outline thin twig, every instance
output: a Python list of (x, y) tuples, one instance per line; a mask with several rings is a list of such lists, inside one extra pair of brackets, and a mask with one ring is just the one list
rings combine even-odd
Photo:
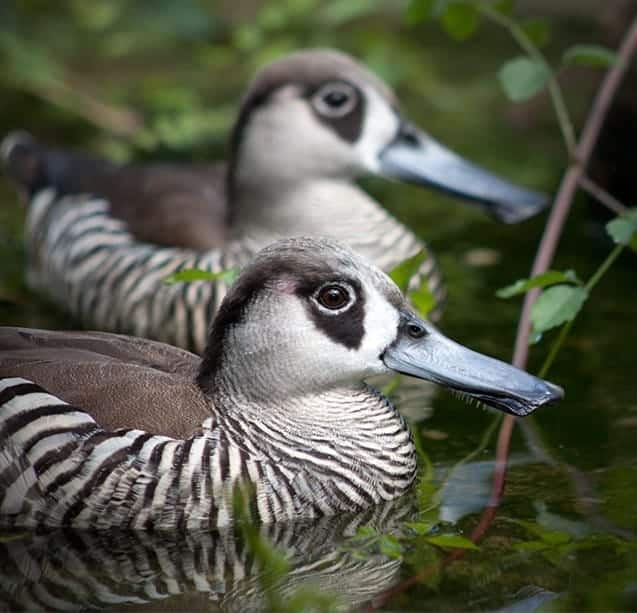
[(479, 5), (479, 10), (486, 16), (493, 21), (506, 28), (524, 52), (536, 62), (542, 66), (548, 76), (547, 81), (547, 86), (569, 157), (574, 154), (576, 142), (575, 132), (561, 88), (553, 70), (545, 57), (516, 21), (486, 5)]
[[(618, 51), (616, 62), (608, 71), (594, 101), (576, 150), (576, 160), (570, 165), (563, 178), (543, 235), (532, 270), (531, 277), (548, 270), (552, 260), (581, 177), (584, 173), (612, 100), (637, 48), (637, 20), (635, 18)], [(530, 331), (530, 318), (531, 308), (539, 294), (539, 289), (534, 289), (526, 294), (516, 338), (513, 363), (520, 368), (525, 368), (528, 356), (528, 342)]]
[(76, 87), (60, 80), (51, 78), (44, 80), (21, 80), (17, 86), (55, 105), (73, 112), (103, 130), (125, 137), (129, 137), (137, 133), (143, 126), (143, 121), (140, 115), (128, 109), (111, 105)]
[(456, 462), (447, 472), (440, 486), (432, 498), (432, 504), (424, 510), (425, 512), (440, 506), (442, 493), (449, 482), (460, 467), (467, 464), (477, 457), (487, 448), (496, 429), (502, 418), (501, 414), (496, 414), (491, 421), (486, 430), (485, 430), (477, 447), (468, 454)]
[(621, 215), (627, 212), (628, 208), (613, 196), (586, 175), (582, 175), (579, 180), (579, 186), (590, 195), (617, 215)]
[[(637, 19), (635, 19), (623, 40), (617, 55), (616, 63), (609, 69), (595, 98), (575, 153), (575, 159), (568, 168), (563, 178), (546, 226), (532, 269), (531, 276), (546, 272), (550, 266), (576, 191), (584, 174), (608, 111), (623, 77), (637, 48)], [(530, 321), (531, 309), (540, 292), (540, 289), (534, 289), (526, 294), (516, 336), (513, 360), (513, 364), (520, 368), (525, 368), (527, 362), (530, 331), (531, 327)], [(499, 442), (504, 438), (510, 438), (515, 424), (515, 417), (505, 416), (499, 436)], [(562, 343), (571, 326), (567, 326), (562, 329), (558, 342)]]

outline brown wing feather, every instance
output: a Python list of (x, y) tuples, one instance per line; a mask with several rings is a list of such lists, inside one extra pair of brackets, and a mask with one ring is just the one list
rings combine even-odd
[(17, 376), (32, 380), (60, 398), (85, 410), (101, 425), (109, 430), (122, 427), (135, 428), (178, 438), (187, 438), (210, 414), (210, 405), (193, 380), (201, 361), (198, 356), (165, 344), (137, 338), (98, 332), (63, 332), (7, 327), (0, 329), (0, 377)]
[(226, 238), (227, 211), (225, 187), (225, 163), (188, 165), (164, 164), (137, 165), (118, 167), (106, 173), (77, 177), (78, 191), (86, 191), (105, 198), (110, 202), (113, 215), (125, 221), (129, 229), (139, 240), (164, 245), (206, 250), (221, 246)]
[(226, 163), (204, 163), (178, 164), (158, 163), (117, 165), (96, 157), (42, 146), (26, 133), (9, 134), (2, 143), (2, 161), (5, 171), (17, 184), (21, 192), (30, 195), (45, 187), (53, 186), (62, 194), (86, 193), (109, 200), (113, 215), (125, 221), (129, 229), (139, 240), (164, 245), (206, 250), (221, 246), (225, 240), (228, 215), (226, 191)]

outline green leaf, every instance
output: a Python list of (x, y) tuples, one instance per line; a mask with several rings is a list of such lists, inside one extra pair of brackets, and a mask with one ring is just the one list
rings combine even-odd
[[(553, 546), (562, 545), (572, 541), (574, 536), (571, 524), (566, 526), (572, 531), (554, 529), (533, 521), (518, 521), (515, 523), (518, 523), (523, 526), (530, 532), (541, 539), (542, 542)], [(548, 514), (551, 521), (563, 521), (562, 517), (552, 514)], [(545, 518), (546, 510), (540, 510), (540, 517)], [(578, 525), (575, 531), (580, 531), (581, 527)]]
[(398, 558), (402, 557), (403, 549), (401, 544), (398, 539), (394, 536), (390, 534), (384, 534), (380, 537), (379, 544), (379, 548), (381, 553), (386, 556), (392, 558)]
[(516, 551), (523, 552), (528, 552), (541, 551), (546, 549), (550, 546), (546, 542), (538, 540), (529, 541), (520, 543), (516, 543), (513, 547)]
[(584, 287), (563, 285), (556, 285), (544, 290), (532, 307), (531, 318), (533, 332), (540, 333), (558, 326), (575, 318), (588, 297), (588, 292)]
[(507, 97), (514, 101), (522, 101), (530, 98), (543, 89), (546, 84), (550, 74), (546, 67), (541, 63), (530, 59), (526, 57), (518, 57), (505, 63), (499, 71), (497, 77)]
[(342, 0), (323, 3), (322, 8), (319, 12), (323, 24), (333, 27), (340, 27), (357, 19), (369, 16), (373, 9), (373, 4), (366, 0)]
[(429, 19), (432, 15), (435, 3), (435, 0), (410, 0), (405, 13), (405, 20), (407, 24), (414, 25), (420, 23)]
[(383, 396), (390, 396), (400, 387), (402, 380), (402, 376), (398, 374), (393, 376), (389, 382), (385, 385), (381, 389)]
[(354, 538), (363, 540), (370, 538), (375, 538), (379, 536), (377, 531), (371, 526), (367, 525), (364, 525), (359, 527)]
[(551, 35), (551, 27), (549, 22), (544, 19), (531, 19), (524, 22), (521, 26), (523, 31), (535, 46), (542, 48), (549, 42)]
[[(427, 259), (429, 255), (426, 249), (423, 249), (416, 254), (400, 263), (390, 271), (389, 275), (403, 293), (407, 293), (411, 279), (418, 273), (422, 265)], [(427, 279), (425, 277), (422, 281), (419, 287), (409, 292), (408, 297), (411, 303), (421, 316), (425, 317), (429, 314), (436, 304), (434, 296), (429, 288)]]
[(608, 67), (614, 65), (617, 59), (615, 52), (608, 48), (600, 45), (586, 44), (578, 44), (572, 46), (564, 52), (562, 59), (564, 64), (573, 64), (598, 67)]
[(506, 287), (499, 289), (496, 293), (497, 297), (505, 299), (518, 295), (523, 294), (533, 288), (544, 287), (560, 283), (564, 283), (582, 285), (574, 270), (569, 270), (565, 271), (549, 271), (535, 276), (530, 279), (521, 279)]
[(444, 10), (441, 16), (441, 22), (446, 32), (453, 38), (457, 40), (464, 40), (470, 37), (476, 30), (480, 23), (481, 19), (480, 14), (475, 6), (468, 2), (455, 2), (448, 5)]
[(423, 249), (413, 256), (401, 262), (389, 272), (389, 275), (403, 293), (407, 291), (412, 277), (417, 273), (424, 262), (429, 256), (427, 249)]
[(427, 279), (424, 279), (419, 288), (408, 293), (408, 297), (411, 304), (422, 317), (426, 318), (435, 306), (436, 302), (434, 296), (429, 288)]
[(540, 535), (543, 542), (553, 546), (562, 545), (568, 543), (572, 540), (570, 535), (567, 533), (559, 531), (554, 531), (546, 530)]
[(234, 268), (217, 272), (212, 272), (199, 269), (186, 269), (170, 275), (163, 279), (164, 284), (169, 285), (182, 282), (221, 280), (228, 284), (232, 284), (238, 275), (238, 269)]
[(492, 6), (491, 8), (501, 14), (506, 16), (510, 16), (513, 12), (515, 4), (515, 0), (497, 0)]
[(607, 232), (616, 244), (630, 245), (634, 238), (637, 238), (637, 208), (633, 208), (625, 214), (614, 219), (607, 223), (606, 226)]
[(475, 543), (464, 537), (456, 535), (445, 534), (443, 535), (428, 537), (424, 540), (434, 545), (444, 548), (452, 548), (476, 550), (480, 548)]
[(409, 528), (415, 532), (419, 535), (423, 536), (429, 534), (434, 525), (434, 522), (405, 522), (404, 525)]

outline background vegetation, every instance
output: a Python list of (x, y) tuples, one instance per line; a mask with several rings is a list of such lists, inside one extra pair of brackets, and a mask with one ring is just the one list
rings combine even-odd
[[(522, 183), (553, 193), (569, 159), (546, 93), (540, 92), (515, 105), (501, 90), (502, 66), (521, 52), (505, 29), (458, 14), (434, 22), (423, 18), (435, 3), (380, 0), (303, 0), (260, 2), (138, 0), (67, 1), (16, 0), (0, 4), (0, 133), (22, 126), (52, 145), (81, 148), (122, 161), (134, 159), (208, 159), (222, 156), (241, 93), (255, 69), (277, 56), (302, 47), (334, 46), (356, 55), (395, 88), (409, 116), (424, 129), (465, 156)], [(506, 500), (479, 550), (435, 572), (392, 601), (393, 608), (441, 610), (495, 608), (519, 599), (518, 592), (530, 585), (557, 596), (552, 606), (565, 610), (629, 609), (635, 605), (637, 506), (637, 457), (633, 444), (637, 418), (634, 390), (635, 303), (634, 256), (624, 254), (585, 308), (550, 377), (568, 389), (564, 404), (539, 416), (538, 435), (549, 459), (520, 436), (513, 441), (514, 453), (526, 454), (525, 462), (511, 466)], [(495, 290), (528, 275), (544, 221), (540, 218), (518, 227), (499, 226), (449, 198), (409, 187), (368, 180), (365, 184), (388, 209), (415, 228), (437, 253), (449, 284), (449, 301), (442, 325), (445, 331), (480, 350), (509, 360), (520, 303), (496, 299)], [(418, 520), (397, 536), (363, 530), (348, 546), (363, 556), (373, 552), (401, 559), (404, 579), (445, 558), (451, 539), (472, 534), (489, 493), (480, 489), (477, 505), (455, 522), (444, 522), (439, 508), (448, 468), (476, 449), (469, 475), (455, 487), (465, 499), (492, 469), (491, 417), (444, 396), (435, 400), (433, 418), (414, 427), (423, 448)], [(564, 51), (578, 42), (616, 46), (632, 12), (629, 2), (526, 1), (517, 3), (514, 12), (553, 65), (561, 67)], [(0, 323), (73, 328), (74, 324), (26, 289), (21, 231), (23, 210), (8, 184), (0, 183)], [(592, 169), (595, 177), (629, 205), (634, 203), (635, 189), (621, 165), (633, 159), (630, 134), (636, 122), (634, 70), (625, 83)], [(601, 209), (580, 197), (561, 244), (556, 268), (574, 268), (587, 280), (613, 246), (603, 230)], [(580, 127), (604, 69), (570, 63), (557, 73), (577, 131)], [(530, 369), (537, 369), (545, 353), (533, 351)], [(586, 489), (578, 488), (571, 469), (586, 480)]]

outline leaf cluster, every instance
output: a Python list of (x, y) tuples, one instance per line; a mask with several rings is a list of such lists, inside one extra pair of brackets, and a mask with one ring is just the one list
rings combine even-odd
[[(506, 96), (513, 101), (521, 101), (529, 99), (545, 88), (552, 75), (552, 71), (545, 59), (531, 50), (538, 50), (544, 47), (551, 41), (551, 26), (547, 20), (535, 19), (514, 20), (513, 15), (515, 4), (514, 0), (410, 0), (405, 16), (407, 23), (414, 25), (430, 19), (437, 19), (449, 36), (460, 41), (468, 39), (475, 34), (485, 20), (495, 21), (513, 30), (516, 37), (525, 43), (527, 53), (506, 61), (497, 73), (498, 80)], [(576, 44), (565, 50), (562, 55), (560, 67), (575, 65), (598, 67), (607, 67), (615, 63), (616, 57), (613, 51), (603, 46), (594, 44)]]
[(624, 247), (629, 247), (637, 252), (637, 207), (609, 222), (606, 226), (607, 233), (617, 245), (588, 282), (584, 284), (573, 270), (559, 271), (548, 271), (530, 278), (521, 279), (497, 291), (497, 296), (505, 299), (525, 293), (533, 289), (542, 289), (541, 293), (533, 305), (531, 313), (532, 332), (531, 342), (538, 342), (545, 332), (574, 320), (588, 299), (593, 287)]

